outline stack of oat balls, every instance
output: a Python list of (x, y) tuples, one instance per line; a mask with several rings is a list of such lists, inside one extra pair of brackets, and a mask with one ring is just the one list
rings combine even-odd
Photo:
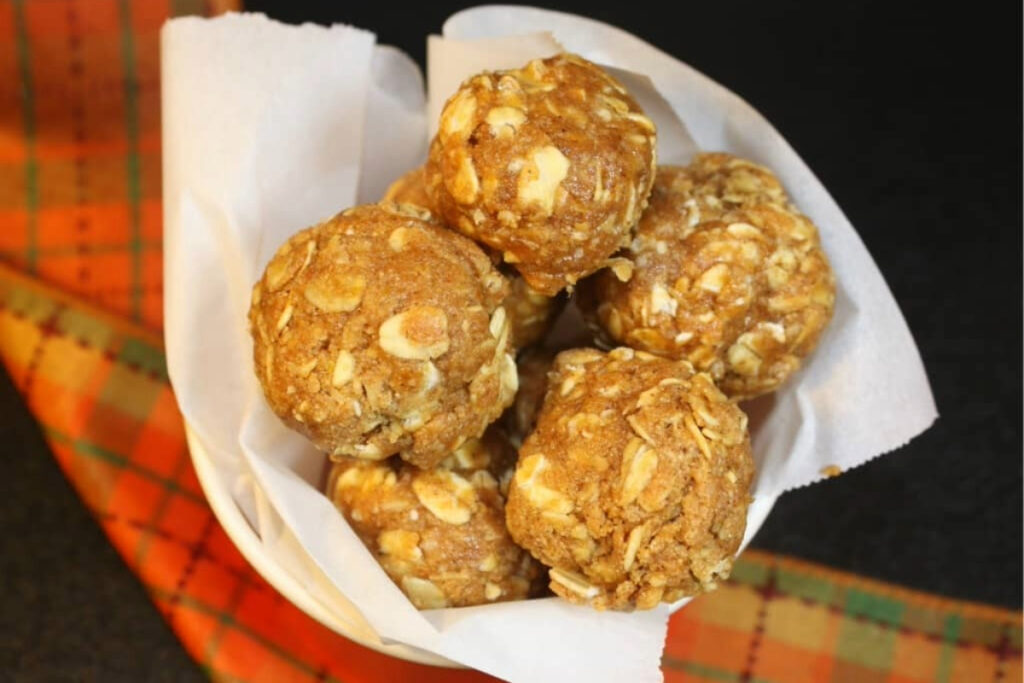
[[(728, 574), (744, 532), (754, 470), (745, 415), (736, 401), (773, 391), (788, 379), (814, 347), (832, 312), (835, 285), (814, 225), (797, 211), (770, 170), (726, 154), (700, 154), (688, 167), (656, 167), (656, 128), (625, 89), (601, 68), (577, 56), (564, 54), (508, 71), (482, 73), (466, 80), (445, 105), (426, 165), (396, 180), (380, 204), (355, 207), (295, 235), (277, 251), (253, 291), (250, 317), (256, 371), (272, 411), (327, 454), (330, 466), (326, 492), (388, 574), (416, 606), (424, 609), (524, 599), (550, 591), (567, 600), (601, 609), (647, 609), (710, 589)], [(590, 344), (556, 353), (544, 336), (569, 296), (588, 320)]]

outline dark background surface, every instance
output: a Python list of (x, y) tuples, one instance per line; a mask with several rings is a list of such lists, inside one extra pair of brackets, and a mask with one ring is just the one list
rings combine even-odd
[[(941, 414), (940, 422), (908, 446), (835, 479), (782, 496), (753, 545), (947, 596), (1022, 607), (1021, 285), (1021, 7), (1004, 16), (927, 5), (900, 9), (888, 3), (686, 3), (684, 15), (672, 18), (636, 3), (620, 3), (612, 10), (562, 3), (562, 7), (620, 26), (690, 64), (744, 97), (776, 126), (830, 190), (858, 230), (887, 279), (919, 344)], [(0, 382), (0, 435), (9, 469), (0, 482), (0, 571), (5, 591), (0, 617), (0, 680), (193, 680), (201, 676), (60, 474), (29, 414), (5, 375)], [(246, 7), (286, 21), (346, 22), (376, 31), (380, 42), (398, 45), (423, 64), (426, 32), (438, 32), (445, 17), (463, 5), (443, 3), (402, 11), (389, 4), (251, 0)]]

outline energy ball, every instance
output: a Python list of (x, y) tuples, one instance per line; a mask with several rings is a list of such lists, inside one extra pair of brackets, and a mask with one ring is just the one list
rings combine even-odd
[(508, 295), (502, 304), (508, 314), (510, 329), (510, 345), (517, 350), (524, 349), (540, 342), (551, 327), (565, 303), (565, 298), (558, 296), (552, 297), (542, 294), (536, 290), (522, 277), (515, 272), (506, 272), (504, 268), (498, 269), (506, 275), (510, 286)]
[(688, 168), (660, 167), (650, 201), (625, 256), (634, 262), (632, 277), (626, 281), (607, 271), (598, 274), (581, 289), (582, 307), (593, 315), (614, 342), (664, 356), (688, 360), (699, 370), (708, 372), (724, 393), (739, 400), (774, 391), (800, 367), (801, 361), (813, 351), (834, 310), (835, 280), (813, 223), (791, 207), (774, 175), (759, 166), (724, 155), (704, 155)]
[(390, 577), (419, 609), (466, 606), (531, 597), (540, 569), (531, 556), (512, 542), (504, 523), (504, 496), (499, 483), (502, 474), (510, 473), (516, 455), (501, 438), (489, 431), (485, 438), (466, 441), (443, 467), (424, 471), (394, 458), (380, 463), (347, 458), (334, 464), (328, 482), (328, 495)]
[(565, 599), (603, 609), (648, 609), (711, 589), (730, 573), (732, 561), (744, 534), (753, 468), (745, 414), (719, 391), (706, 373), (694, 373), (692, 365), (621, 347), (606, 354), (593, 349), (576, 349), (560, 353), (549, 376), (549, 386), (536, 429), (523, 444), (507, 501), (506, 520), (513, 539), (549, 568), (550, 589)]
[(334, 456), (350, 456), (378, 460), (395, 454), (420, 467), (432, 467), (470, 438), (479, 437), (513, 399), (517, 386), (516, 368), (509, 348), (509, 320), (500, 305), (507, 293), (507, 283), (476, 244), (434, 222), (429, 214), (409, 205), (385, 204), (356, 207), (295, 235), (277, 251), (253, 289), (250, 316), (256, 373), (271, 409), (290, 426), (308, 436), (316, 446)]
[(428, 190), (445, 221), (462, 233), (497, 250), (541, 294), (552, 295), (607, 264), (608, 257), (630, 241), (630, 234), (646, 203), (654, 177), (656, 128), (625, 89), (599, 67), (575, 55), (564, 54), (531, 62), (521, 69), (482, 73), (465, 81), (443, 108), (438, 131), (431, 145), (426, 171)]
[(555, 354), (544, 349), (534, 349), (520, 355), (517, 360), (518, 380), (518, 389), (512, 405), (503, 416), (503, 421), (513, 444), (518, 448), (534, 429), (547, 389), (548, 382), (547, 375), (552, 366)]
[[(725, 153), (699, 153), (682, 174), (675, 174), (673, 178), (673, 188), (676, 193), (685, 194), (705, 209), (703, 220), (714, 217), (715, 209), (726, 210), (752, 204), (772, 203), (791, 208), (790, 201), (780, 181), (769, 169), (746, 159)], [(693, 212), (695, 204), (689, 204), (688, 209)], [(696, 214), (697, 221), (702, 220), (701, 214)], [(672, 171), (674, 167), (660, 167)]]
[(384, 194), (383, 201), (415, 205), (424, 208), (437, 216), (437, 210), (426, 189), (425, 171), (424, 167), (420, 166), (406, 173), (390, 185)]
[[(510, 283), (509, 293), (502, 305), (508, 317), (510, 328), (510, 346), (515, 349), (522, 349), (540, 341), (561, 309), (561, 301), (557, 298), (544, 295), (534, 289), (512, 268), (502, 264), (500, 253), (484, 248), (494, 263)], [(425, 170), (422, 166), (408, 172), (393, 183), (385, 193), (384, 200), (416, 205), (438, 216), (438, 212), (426, 189)]]

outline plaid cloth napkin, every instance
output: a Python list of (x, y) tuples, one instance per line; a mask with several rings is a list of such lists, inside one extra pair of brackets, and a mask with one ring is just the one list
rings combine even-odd
[[(249, 567), (213, 517), (198, 484), (186, 450), (182, 422), (167, 380), (159, 333), (162, 320), (158, 28), (168, 16), (189, 12), (213, 14), (233, 7), (231, 0), (0, 0), (0, 257), (9, 265), (0, 267), (0, 357), (40, 424), (62, 469), (194, 659), (216, 681), (483, 681), (483, 674), (414, 665), (367, 650), (323, 628), (280, 596)], [(736, 565), (732, 580), (715, 593), (699, 598), (671, 619), (663, 665), (667, 681), (823, 681), (892, 682), (1021, 680), (1021, 613), (926, 595), (759, 551), (748, 551)]]

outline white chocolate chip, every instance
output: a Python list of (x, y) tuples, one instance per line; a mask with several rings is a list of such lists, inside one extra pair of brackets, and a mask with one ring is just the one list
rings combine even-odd
[(357, 487), (364, 491), (369, 491), (378, 487), (393, 485), (396, 480), (393, 472), (387, 465), (369, 465), (371, 466), (353, 467), (345, 470), (335, 483), (335, 489), (353, 488)]
[(740, 339), (728, 349), (727, 358), (730, 366), (741, 375), (752, 376), (758, 372), (762, 363), (762, 359), (744, 342), (748, 340), (742, 339), (747, 335), (742, 335)]
[(446, 105), (441, 118), (441, 130), (445, 137), (457, 136), (468, 137), (472, 127), (472, 123), (477, 107), (477, 102), (474, 96), (468, 91), (462, 90)]
[(459, 161), (455, 175), (448, 187), (451, 197), (461, 204), (469, 205), (475, 202), (480, 188), (479, 179), (472, 158), (461, 148), (458, 152)]
[(394, 251), (401, 251), (409, 242), (413, 232), (411, 229), (404, 227), (400, 227), (393, 230), (389, 236), (388, 241), (390, 248)]
[(382, 531), (378, 536), (378, 545), (381, 553), (412, 562), (418, 562), (422, 560), (423, 554), (419, 544), (420, 537), (418, 533), (397, 529)]
[(671, 295), (668, 290), (662, 283), (658, 282), (652, 287), (650, 297), (651, 307), (652, 313), (661, 313), (673, 316), (676, 314), (678, 303)]
[(333, 272), (329, 277), (311, 281), (305, 288), (303, 293), (306, 300), (322, 311), (330, 313), (350, 312), (356, 309), (361, 302), (366, 286), (366, 279), (361, 273), (350, 271)]
[(558, 518), (563, 517), (572, 511), (574, 507), (572, 501), (560, 493), (538, 483), (538, 476), (548, 468), (548, 460), (541, 454), (533, 454), (528, 456), (519, 463), (516, 470), (515, 479), (517, 485), (524, 493), (529, 501), (544, 513)]
[(401, 581), (402, 590), (409, 598), (413, 605), (419, 609), (434, 609), (446, 607), (448, 603), (444, 594), (432, 581), (411, 576), (404, 576)]
[(485, 119), (490, 128), (492, 135), (500, 138), (505, 137), (509, 137), (514, 134), (516, 130), (525, 120), (525, 115), (523, 111), (514, 107), (503, 106), (492, 108), (488, 113)]
[(634, 270), (634, 266), (633, 262), (625, 258), (618, 257), (607, 260), (607, 263), (615, 276), (620, 282), (628, 282), (632, 277)]
[(706, 291), (718, 294), (723, 287), (728, 276), (728, 266), (722, 263), (718, 263), (704, 271), (697, 282), (698, 286)]
[(448, 351), (450, 343), (447, 330), (447, 317), (442, 309), (432, 306), (413, 306), (391, 317), (382, 323), (379, 328), (379, 344), (384, 351), (399, 358), (413, 360), (426, 360), (438, 357)]
[(773, 322), (763, 322), (758, 325), (758, 329), (765, 329), (774, 340), (780, 343), (785, 343), (786, 339), (786, 334), (785, 329), (781, 324)]
[(477, 499), (475, 490), (471, 484), (459, 475), (447, 470), (436, 470), (420, 473), (413, 479), (412, 488), (417, 498), (424, 507), (440, 520), (453, 525), (460, 525), (468, 522)]
[(550, 215), (553, 211), (557, 191), (562, 181), (567, 175), (570, 165), (568, 158), (556, 147), (548, 145), (535, 150), (531, 155), (530, 162), (520, 173), (518, 184), (518, 198), (523, 205), (535, 204), (540, 206), (545, 215)]

